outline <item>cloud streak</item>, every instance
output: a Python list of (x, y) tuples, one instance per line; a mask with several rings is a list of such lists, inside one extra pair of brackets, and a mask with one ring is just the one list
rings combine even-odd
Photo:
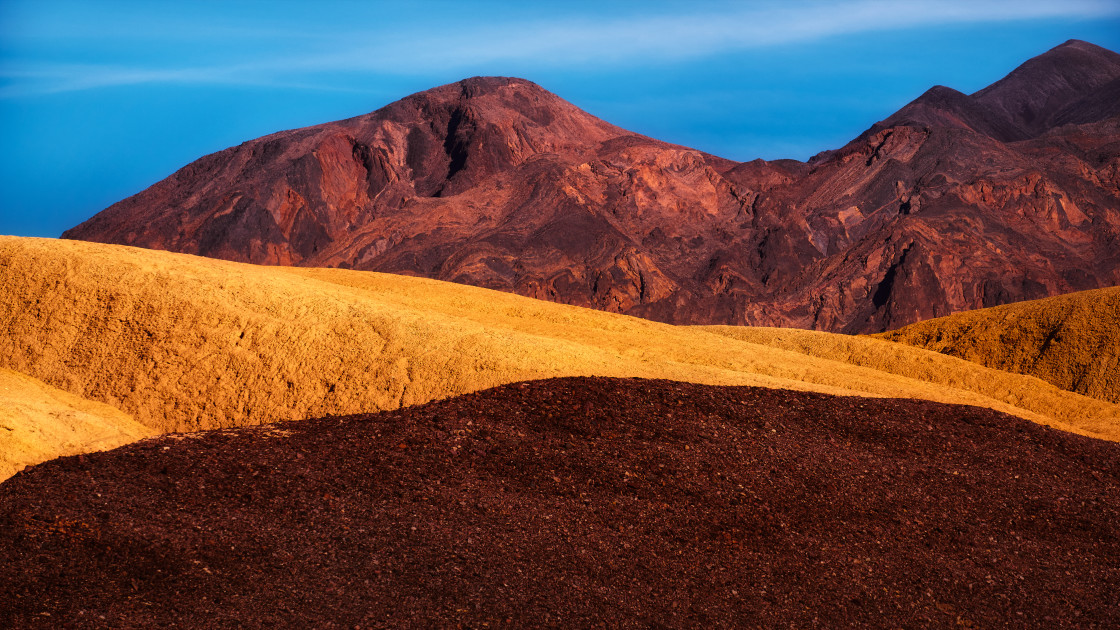
[[(0, 99), (129, 85), (164, 84), (260, 85), (330, 89), (330, 83), (315, 78), (327, 74), (426, 74), (470, 70), (485, 71), (487, 66), (560, 67), (590, 64), (614, 67), (701, 58), (713, 55), (885, 31), (989, 23), (1053, 19), (1094, 19), (1120, 16), (1120, 4), (1098, 0), (994, 2), (888, 2), (881, 0), (859, 0), (845, 3), (817, 2), (724, 5), (721, 11), (662, 12), (635, 18), (614, 17), (600, 21), (578, 16), (557, 20), (524, 17), (506, 19), (489, 16), (452, 26), (394, 28), (387, 26), (329, 32), (336, 25), (312, 23), (306, 29), (320, 36), (298, 39), (257, 37), (252, 44), (227, 61), (193, 65), (177, 61), (174, 52), (162, 55), (161, 62), (54, 64), (5, 59), (0, 65)], [(197, 35), (202, 40), (236, 29), (209, 28)], [(143, 37), (143, 46), (152, 46), (151, 38)]]

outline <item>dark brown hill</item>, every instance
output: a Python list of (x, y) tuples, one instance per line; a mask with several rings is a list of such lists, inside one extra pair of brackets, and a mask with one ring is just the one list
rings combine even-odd
[(525, 80), (479, 77), (416, 94), (365, 116), (260, 138), (200, 159), (147, 190), (120, 202), (63, 235), (68, 238), (120, 243), (265, 264), (347, 267), (427, 276), (676, 323), (719, 323), (777, 325), (850, 332), (874, 332), (953, 312), (1120, 283), (1120, 117), (1115, 106), (1120, 55), (1073, 40), (1025, 63), (1006, 78), (971, 96), (938, 86), (839, 150), (824, 153), (805, 163), (790, 160), (738, 163), (640, 136), (607, 124)]
[(529, 382), (392, 412), (158, 438), (105, 453), (59, 459), (24, 471), (0, 486), (0, 625), (7, 627), (183, 626), (495, 627), (1114, 627), (1120, 623), (1117, 520), (1120, 516), (1120, 446), (1046, 428), (989, 410), (911, 400), (848, 398), (756, 388), (703, 386), (661, 381), (584, 378)]

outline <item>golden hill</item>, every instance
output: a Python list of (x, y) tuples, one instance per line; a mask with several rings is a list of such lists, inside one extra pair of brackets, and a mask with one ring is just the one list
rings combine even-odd
[[(786, 330), (789, 339), (838, 337), (851, 345), (847, 353), (810, 352), (778, 339), (737, 337), (744, 330), (673, 326), (614, 314), (539, 301), (490, 290), (411, 277), (331, 269), (265, 267), (127, 247), (61, 240), (0, 237), (0, 365), (35, 377), (78, 396), (110, 404), (155, 432), (185, 431), (396, 408), (521, 380), (583, 375), (648, 377), (714, 384), (757, 385), (844, 394), (909, 397), (989, 407), (1070, 430), (1110, 439), (1120, 438), (1120, 406), (1065, 392), (1033, 378), (1001, 372), (935, 353), (877, 340)], [(893, 347), (911, 357), (889, 369), (858, 358), (867, 354), (859, 343), (889, 358)]]
[(918, 323), (875, 336), (957, 357), (997, 369), (1035, 376), (1060, 388), (1114, 403), (1120, 402), (1120, 287), (1113, 287), (965, 312)]
[(90, 401), (49, 386), (34, 378), (9, 370), (0, 368), (0, 481), (9, 477), (27, 465), (61, 456), (114, 448), (154, 434), (152, 430), (137, 423), (122, 412), (106, 404)]

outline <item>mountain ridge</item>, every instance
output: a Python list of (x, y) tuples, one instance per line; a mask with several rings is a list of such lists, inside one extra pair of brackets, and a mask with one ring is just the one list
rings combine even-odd
[[(1040, 55), (973, 96), (937, 86), (838, 150), (824, 152), (809, 161), (736, 162), (629, 132), (594, 117), (527, 80), (502, 77), (477, 77), (414, 94), (367, 115), (261, 137), (203, 158), (63, 234), (64, 238), (120, 243), (264, 264), (331, 266), (426, 276), (673, 323), (777, 325), (847, 332), (877, 332), (953, 312), (1120, 283), (1120, 143), (1111, 93), (1120, 89), (1120, 55), (1074, 40)], [(1055, 74), (1047, 97), (1024, 99), (1022, 85), (1043, 71)], [(1019, 105), (1035, 107), (1032, 121), (1004, 114)], [(1088, 76), (1091, 84), (1075, 90), (1070, 81)]]
[(960, 126), (1003, 142), (1013, 142), (1035, 138), (1063, 124), (1095, 122), (1109, 116), (1120, 114), (1120, 107), (1114, 103), (1101, 109), (1099, 92), (1120, 77), (1120, 55), (1082, 40), (1070, 40), (1018, 66), (1003, 78), (972, 94), (967, 95), (949, 87), (938, 85), (931, 88), (916, 99), (865, 132), (864, 137), (882, 129), (904, 124)]

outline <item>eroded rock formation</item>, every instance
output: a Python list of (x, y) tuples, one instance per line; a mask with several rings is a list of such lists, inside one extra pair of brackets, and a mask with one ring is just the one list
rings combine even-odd
[(840, 149), (819, 154), (806, 163), (789, 160), (738, 163), (638, 135), (605, 123), (524, 79), (474, 78), (422, 92), (361, 117), (267, 136), (202, 158), (64, 234), (68, 238), (120, 243), (264, 264), (342, 267), (421, 275), (675, 323), (721, 323), (789, 326), (848, 332), (873, 332), (968, 309), (1120, 283), (1120, 54), (1072, 40), (1020, 66), (1004, 79), (970, 96), (937, 86)]

